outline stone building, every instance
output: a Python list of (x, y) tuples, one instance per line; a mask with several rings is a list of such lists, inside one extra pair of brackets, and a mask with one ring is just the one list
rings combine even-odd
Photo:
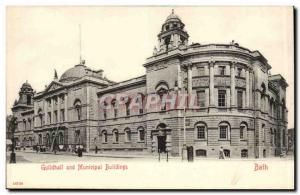
[[(226, 156), (247, 158), (275, 156), (287, 147), (287, 124), (286, 91), (287, 83), (281, 75), (270, 75), (271, 66), (259, 51), (252, 51), (239, 45), (233, 41), (228, 44), (213, 44), (203, 45), (199, 43), (189, 44), (189, 36), (181, 19), (173, 11), (163, 24), (158, 35), (158, 48), (154, 48), (153, 55), (145, 61), (146, 75), (117, 83), (103, 77), (103, 70), (90, 70), (83, 61), (66, 71), (58, 80), (57, 75), (44, 91), (35, 93), (27, 82), (23, 84), (19, 94), (20, 98), (14, 105), (12, 109), (14, 115), (18, 117), (18, 128), (15, 136), (21, 146), (43, 145), (50, 148), (54, 145), (59, 145), (61, 149), (73, 148), (81, 144), (87, 152), (94, 151), (96, 147), (101, 152), (155, 154), (168, 151), (172, 156), (180, 156), (185, 146), (193, 146), (194, 157), (218, 157), (221, 146)], [(146, 107), (149, 94), (165, 95), (180, 94), (185, 94), (196, 97), (197, 107), (171, 108), (167, 102), (162, 102), (159, 107)], [(127, 94), (127, 102), (121, 105), (116, 106), (116, 99), (105, 100), (104, 105), (111, 104), (109, 108), (101, 106), (101, 98), (108, 95)], [(130, 107), (132, 96), (142, 97), (137, 99), (140, 106), (136, 110)]]

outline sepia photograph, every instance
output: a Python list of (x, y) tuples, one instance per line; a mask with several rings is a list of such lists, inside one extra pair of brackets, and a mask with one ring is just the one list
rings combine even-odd
[(294, 62), (294, 8), (290, 6), (224, 7), (184, 6), (6, 6), (6, 188), (11, 189), (201, 189), (257, 190), (265, 189), (295, 190), (295, 149)]

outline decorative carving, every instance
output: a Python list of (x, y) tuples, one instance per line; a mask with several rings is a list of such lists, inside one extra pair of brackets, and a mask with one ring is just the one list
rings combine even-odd
[(56, 84), (52, 84), (48, 90), (49, 91), (55, 90), (56, 89), (60, 87), (60, 85)]
[(193, 78), (192, 81), (192, 86), (195, 87), (208, 87), (209, 85), (209, 77), (205, 77), (201, 78)]
[(236, 78), (235, 81), (236, 87), (246, 88), (246, 81), (243, 79)]
[(215, 80), (215, 85), (218, 86), (230, 86), (230, 77), (216, 77)]

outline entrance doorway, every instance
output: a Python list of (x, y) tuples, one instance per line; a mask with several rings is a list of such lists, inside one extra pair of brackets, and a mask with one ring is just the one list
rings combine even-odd
[(166, 150), (166, 136), (157, 136), (158, 144), (158, 150), (160, 153), (164, 152), (165, 154)]

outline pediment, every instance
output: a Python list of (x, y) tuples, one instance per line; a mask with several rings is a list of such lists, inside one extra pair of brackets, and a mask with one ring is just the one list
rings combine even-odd
[(53, 80), (47, 88), (46, 88), (45, 92), (49, 92), (57, 89), (62, 87), (63, 85), (61, 83), (54, 81)]

